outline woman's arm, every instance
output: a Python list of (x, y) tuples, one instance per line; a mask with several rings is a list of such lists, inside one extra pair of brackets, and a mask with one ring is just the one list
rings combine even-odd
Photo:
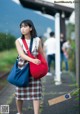
[(35, 64), (39, 64), (40, 62), (40, 60), (36, 59), (34, 59), (26, 55), (23, 50), (18, 40), (15, 41), (17, 52), (18, 50), (18, 53), (23, 59), (33, 63)]

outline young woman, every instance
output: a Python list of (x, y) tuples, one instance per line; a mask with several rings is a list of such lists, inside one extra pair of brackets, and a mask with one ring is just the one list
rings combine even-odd
[[(39, 59), (35, 59), (31, 58), (27, 55), (27, 51), (24, 46), (22, 40), (23, 37), (26, 41), (29, 48), (30, 44), (30, 41), (32, 37), (33, 39), (32, 52), (31, 52), (35, 57), (38, 53), (39, 51), (44, 57), (44, 54), (42, 48), (41, 41), (39, 37), (37, 37), (37, 35), (34, 25), (31, 20), (23, 20), (20, 25), (20, 28), (22, 36), (15, 41), (16, 47), (19, 55), (18, 58), (19, 62), (18, 60), (18, 67), (23, 68), (21, 67), (25, 67), (24, 66), (27, 61), (29, 61), (35, 64), (40, 64), (40, 60)], [(24, 88), (25, 87), (16, 87), (16, 91), (15, 94), (16, 98), (16, 102), (18, 113), (16, 114), (22, 114), (22, 109), (23, 101), (26, 100), (33, 100), (34, 114), (39, 114), (40, 99), (42, 98), (42, 90), (41, 79), (39, 79), (37, 80), (30, 76), (30, 81), (28, 86)]]

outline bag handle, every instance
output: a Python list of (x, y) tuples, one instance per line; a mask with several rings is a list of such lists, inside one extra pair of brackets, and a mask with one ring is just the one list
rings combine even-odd
[(32, 37), (30, 43), (30, 47), (29, 49), (27, 43), (25, 39), (22, 39), (22, 41), (26, 49), (27, 51), (28, 49), (28, 55), (31, 55), (32, 46), (33, 42), (33, 38)]

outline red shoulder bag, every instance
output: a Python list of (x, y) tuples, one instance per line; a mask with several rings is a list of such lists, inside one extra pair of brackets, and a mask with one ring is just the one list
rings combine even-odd
[[(34, 64), (35, 63), (30, 62), (30, 70), (32, 77), (36, 78), (34, 79), (39, 79), (45, 76), (46, 76), (46, 75), (48, 71), (48, 65), (45, 59), (40, 53), (35, 57), (31, 54), (30, 49), (28, 52), (28, 56), (35, 59), (36, 58), (40, 60), (42, 62), (38, 65)], [(28, 49), (28, 47), (26, 42), (25, 39), (22, 39), (24, 45), (26, 49), (27, 51)]]

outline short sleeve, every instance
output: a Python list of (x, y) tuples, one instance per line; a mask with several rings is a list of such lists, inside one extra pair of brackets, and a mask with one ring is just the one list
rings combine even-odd
[(41, 38), (37, 37), (35, 39), (35, 44), (38, 50), (39, 47), (40, 39)]
[(17, 39), (22, 47), (22, 49), (25, 50), (23, 51), (27, 53), (27, 51), (24, 45), (23, 44), (21, 37)]
[(41, 38), (37, 37), (37, 42), (38, 40), (37, 47), (38, 49), (39, 47), (40, 39)]
[(23, 44), (21, 38), (20, 37), (17, 39), (21, 45), (22, 47)]

